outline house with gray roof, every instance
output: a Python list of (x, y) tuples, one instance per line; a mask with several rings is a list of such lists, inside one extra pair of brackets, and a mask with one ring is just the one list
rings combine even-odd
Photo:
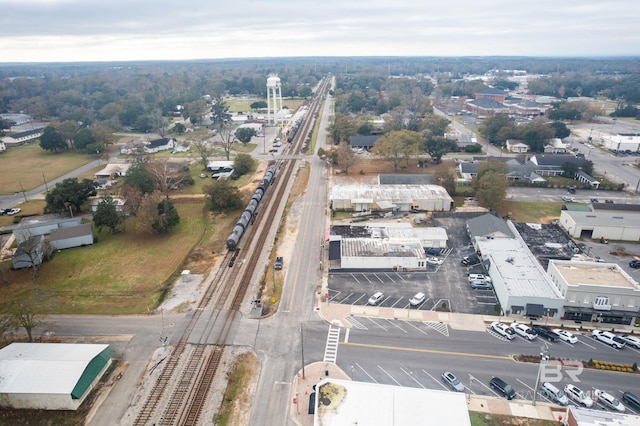
[(349, 143), (352, 149), (362, 149), (371, 150), (375, 144), (382, 135), (366, 135), (368, 136), (360, 135), (356, 135), (349, 138)]
[(477, 237), (496, 238), (514, 238), (514, 235), (504, 220), (492, 214), (488, 213), (468, 220), (466, 226), (467, 232), (472, 242), (472, 244)]
[(8, 146), (17, 146), (22, 145), (31, 141), (38, 139), (43, 133), (43, 128), (38, 128), (17, 133), (7, 136), (1, 138), (2, 142), (3, 142)]

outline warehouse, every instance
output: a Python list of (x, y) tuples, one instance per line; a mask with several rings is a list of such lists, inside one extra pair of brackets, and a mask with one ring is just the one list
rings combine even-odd
[(565, 210), (561, 210), (560, 224), (568, 233), (571, 237), (576, 238), (598, 239), (602, 238), (611, 240), (626, 241), (640, 241), (640, 205), (627, 204), (593, 203), (588, 211)]
[(354, 211), (358, 212), (369, 211), (381, 211), (408, 212), (413, 210), (426, 211), (450, 211), (453, 206), (453, 200), (443, 187), (436, 185), (372, 185), (361, 184), (357, 185), (336, 185), (332, 187), (330, 198), (333, 211)]
[(0, 350), (0, 406), (10, 408), (56, 410), (76, 410), (93, 389), (110, 365), (114, 352), (107, 344), (23, 343), (13, 343)]

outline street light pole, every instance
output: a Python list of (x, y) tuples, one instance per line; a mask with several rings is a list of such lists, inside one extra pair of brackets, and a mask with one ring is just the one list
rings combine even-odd
[(540, 361), (538, 371), (536, 378), (535, 388), (534, 389), (532, 405), (535, 406), (536, 404), (536, 398), (537, 396), (540, 379), (541, 374), (543, 366), (543, 365), (547, 365), (546, 364), (550, 357), (543, 352), (541, 352), (540, 355)]

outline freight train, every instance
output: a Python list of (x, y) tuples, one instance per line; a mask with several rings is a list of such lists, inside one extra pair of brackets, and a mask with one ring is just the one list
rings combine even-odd
[(271, 165), (268, 169), (256, 190), (250, 200), (246, 208), (237, 222), (232, 232), (227, 239), (226, 243), (228, 250), (232, 251), (236, 250), (239, 241), (249, 224), (253, 223), (256, 213), (256, 211), (262, 199), (265, 195), (269, 187), (275, 179), (276, 171), (276, 165)]

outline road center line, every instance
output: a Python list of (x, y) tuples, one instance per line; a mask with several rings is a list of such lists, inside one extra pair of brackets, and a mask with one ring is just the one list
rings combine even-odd
[(513, 361), (512, 357), (506, 356), (483, 354), (477, 354), (460, 352), (456, 352), (436, 350), (412, 348), (408, 348), (391, 346), (379, 345), (360, 343), (352, 343), (339, 343), (342, 345), (346, 345), (376, 349), (381, 349), (403, 351), (411, 352), (428, 353), (446, 355), (452, 355), (465, 357), (484, 358), (492, 359), (509, 360)]

